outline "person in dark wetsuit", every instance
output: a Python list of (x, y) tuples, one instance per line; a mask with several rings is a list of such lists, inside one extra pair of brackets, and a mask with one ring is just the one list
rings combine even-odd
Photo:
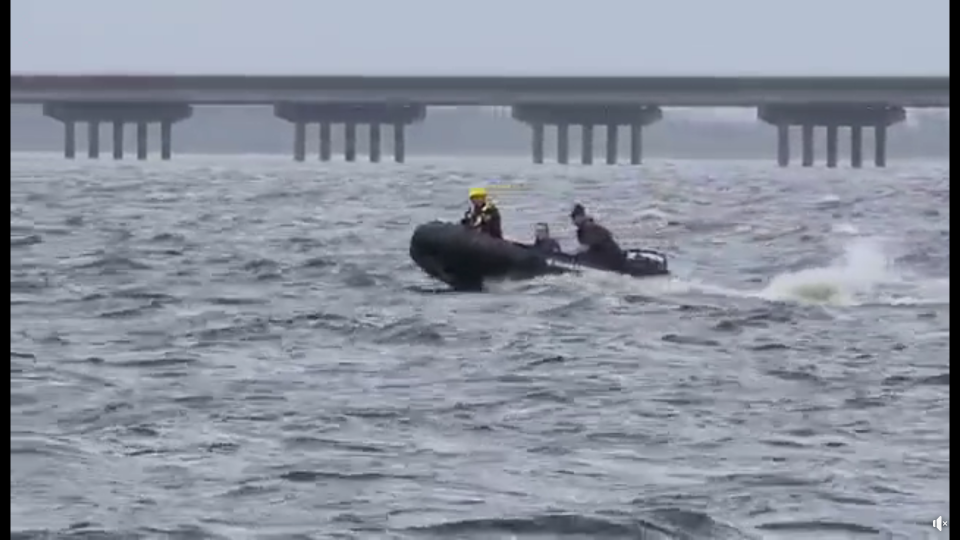
[(535, 249), (544, 253), (554, 253), (561, 252), (561, 248), (558, 242), (550, 236), (549, 226), (545, 223), (537, 223), (535, 231), (535, 240), (533, 246)]
[(585, 261), (609, 268), (617, 268), (623, 265), (625, 261), (624, 253), (614, 239), (609, 230), (594, 221), (592, 217), (587, 215), (585, 209), (581, 204), (576, 203), (572, 211), (570, 217), (577, 229), (577, 240), (583, 248), (579, 256)]
[(460, 223), (468, 227), (498, 239), (502, 239), (501, 217), (498, 209), (488, 198), (485, 188), (472, 188), (469, 192), (469, 197), (471, 204)]

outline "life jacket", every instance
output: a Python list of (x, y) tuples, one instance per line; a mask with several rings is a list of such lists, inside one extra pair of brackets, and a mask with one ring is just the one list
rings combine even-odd
[(464, 221), (466, 225), (497, 238), (502, 238), (502, 234), (498, 216), (499, 213), (497, 208), (491, 201), (487, 201), (479, 207), (473, 206), (465, 213)]

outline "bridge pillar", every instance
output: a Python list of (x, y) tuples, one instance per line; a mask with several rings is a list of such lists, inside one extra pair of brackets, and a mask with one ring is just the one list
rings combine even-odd
[(168, 121), (163, 121), (160, 123), (161, 133), (161, 160), (167, 160), (171, 159), (172, 153), (172, 123)]
[(850, 144), (851, 160), (851, 164), (853, 168), (862, 168), (862, 127), (859, 125), (855, 125), (851, 127), (851, 140)]
[(330, 161), (331, 157), (331, 123), (324, 122), (319, 124), (319, 159), (322, 161)]
[(532, 151), (534, 164), (542, 164), (544, 160), (544, 124), (537, 123), (532, 125)]
[(834, 125), (828, 125), (826, 128), (826, 153), (827, 151), (826, 163), (828, 168), (834, 168), (837, 166), (838, 152), (838, 126)]
[[(630, 146), (630, 164), (639, 164), (642, 159), (642, 128), (661, 119), (663, 114), (659, 107), (634, 105), (591, 105), (569, 104), (548, 105), (533, 104), (513, 106), (512, 115), (515, 120), (528, 124), (533, 129), (535, 142), (541, 135), (536, 134), (546, 125), (554, 125), (557, 129), (557, 162), (563, 164), (569, 163), (569, 125), (581, 125), (581, 162), (588, 165), (593, 163), (594, 141), (594, 126), (606, 126), (606, 164), (617, 164), (620, 147), (619, 126), (630, 126), (631, 137)], [(538, 164), (543, 162), (542, 148), (534, 144), (533, 161)]]
[(344, 126), (344, 158), (346, 162), (354, 162), (356, 158), (356, 124), (352, 122), (347, 122)]
[(138, 159), (146, 159), (147, 137), (146, 126), (150, 123), (161, 123), (162, 143), (161, 154), (168, 160), (171, 152), (171, 127), (173, 123), (189, 118), (192, 114), (192, 107), (186, 104), (174, 103), (48, 102), (43, 105), (44, 115), (64, 123), (64, 154), (67, 159), (75, 158), (76, 140), (75, 125), (79, 122), (87, 123), (88, 158), (97, 159), (100, 153), (100, 123), (112, 123), (112, 154), (115, 159), (123, 159), (124, 125), (129, 123), (138, 124)]
[(630, 163), (633, 165), (639, 165), (642, 161), (642, 144), (643, 128), (641, 124), (634, 123), (630, 125), (631, 136), (630, 143)]
[(146, 160), (148, 152), (148, 124), (142, 121), (137, 123), (137, 129), (136, 133), (137, 141), (137, 160)]
[[(319, 123), (319, 160), (330, 161), (332, 152), (331, 126), (335, 124), (344, 126), (344, 145), (343, 154), (346, 162), (356, 162), (357, 148), (357, 125), (367, 125), (369, 129), (370, 151), (370, 162), (379, 162), (382, 154), (382, 124), (392, 125), (394, 130), (393, 147), (395, 162), (402, 163), (405, 159), (405, 134), (404, 130), (406, 126), (424, 120), (426, 113), (426, 106), (413, 104), (343, 103), (278, 103), (274, 108), (275, 116), (294, 124), (295, 142), (298, 136), (298, 124)], [(298, 160), (298, 154), (295, 149), (294, 158)], [(294, 144), (299, 149), (299, 142)]]
[(301, 162), (305, 160), (306, 152), (306, 122), (299, 121), (294, 123), (294, 157), (295, 161)]
[(606, 162), (609, 166), (617, 163), (618, 153), (618, 125), (614, 124), (608, 124), (606, 127)]
[(64, 154), (67, 159), (75, 159), (76, 145), (76, 123), (73, 121), (64, 121), (64, 138), (65, 142), (64, 149)]
[(118, 121), (113, 121), (113, 139), (112, 144), (113, 158), (120, 161), (123, 157), (123, 123)]
[(406, 150), (405, 127), (404, 123), (395, 123), (393, 127), (394, 139), (394, 161), (397, 163), (404, 163), (405, 161)]
[(874, 105), (823, 104), (819, 105), (775, 105), (761, 107), (758, 111), (758, 117), (763, 121), (778, 127), (778, 161), (781, 166), (788, 165), (789, 144), (788, 139), (789, 127), (796, 125), (802, 126), (803, 144), (803, 166), (808, 167), (814, 164), (814, 130), (816, 126), (826, 126), (827, 167), (837, 167), (837, 133), (840, 126), (848, 126), (851, 131), (850, 158), (852, 167), (857, 168), (862, 167), (862, 131), (864, 127), (875, 127), (875, 163), (877, 167), (886, 167), (886, 156), (887, 130), (891, 125), (901, 122), (905, 119), (905, 110), (900, 106)]
[(91, 159), (95, 159), (99, 158), (99, 154), (100, 142), (99, 138), (100, 134), (100, 126), (98, 121), (88, 121), (88, 157)]
[(581, 127), (581, 163), (585, 165), (589, 165), (593, 164), (594, 130), (594, 126), (591, 124), (583, 124)]
[(875, 136), (874, 140), (875, 146), (875, 154), (874, 161), (876, 167), (886, 167), (887, 133), (887, 126), (883, 125), (874, 126), (875, 132)]
[(561, 164), (567, 164), (569, 157), (569, 125), (564, 123), (557, 125), (557, 161)]
[(804, 124), (802, 127), (802, 167), (812, 167), (814, 163), (814, 126), (810, 124)]
[(376, 163), (380, 161), (381, 153), (381, 125), (378, 123), (374, 123), (369, 125), (369, 156), (370, 162)]
[(790, 132), (788, 124), (777, 124), (778, 134), (778, 154), (777, 159), (779, 166), (784, 167), (789, 165), (791, 149), (790, 146)]

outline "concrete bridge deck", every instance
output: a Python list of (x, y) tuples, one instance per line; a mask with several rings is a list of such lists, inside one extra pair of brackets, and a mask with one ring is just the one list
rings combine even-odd
[(375, 102), (414, 103), (426, 105), (502, 105), (575, 103), (584, 105), (651, 104), (666, 107), (758, 106), (787, 104), (890, 105), (905, 107), (949, 107), (950, 76), (912, 77), (877, 76), (873, 77), (618, 77), (374, 76), (367, 76), (119, 75), (11, 75), (11, 103), (80, 102), (140, 103), (175, 102), (195, 104), (274, 104), (280, 102)]

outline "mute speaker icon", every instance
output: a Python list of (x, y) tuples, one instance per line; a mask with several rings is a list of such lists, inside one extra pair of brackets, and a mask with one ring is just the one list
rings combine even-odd
[(942, 516), (938, 516), (938, 518), (932, 522), (934, 528), (941, 532), (944, 525), (945, 527), (946, 523), (943, 519), (942, 521)]

